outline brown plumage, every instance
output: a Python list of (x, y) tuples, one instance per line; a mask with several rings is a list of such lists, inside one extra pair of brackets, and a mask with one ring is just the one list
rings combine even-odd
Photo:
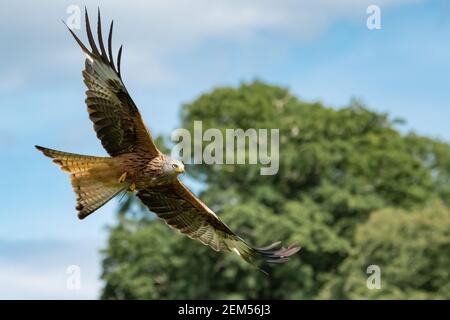
[(228, 228), (219, 218), (178, 179), (178, 175), (184, 172), (184, 165), (179, 161), (171, 159), (158, 150), (145, 126), (138, 109), (128, 93), (122, 80), (120, 70), (122, 46), (119, 50), (116, 69), (112, 52), (112, 38), (113, 22), (109, 28), (108, 48), (104, 48), (100, 15), (98, 11), (97, 38), (99, 49), (93, 36), (87, 12), (86, 13), (86, 31), (91, 50), (87, 48), (73, 32), (68, 29), (87, 57), (83, 74), (84, 82), (87, 86), (86, 99), (87, 109), (95, 131), (103, 146), (111, 157), (94, 157), (58, 151), (38, 146), (36, 147), (72, 176), (71, 182), (77, 197), (78, 218), (83, 219), (96, 210), (122, 191), (137, 191), (137, 197), (152, 211), (169, 225), (191, 238), (199, 241), (217, 251), (233, 251), (250, 263), (254, 257), (261, 256), (267, 261), (277, 263), (284, 262), (301, 248), (297, 246), (282, 248), (278, 242), (264, 248), (252, 247)]

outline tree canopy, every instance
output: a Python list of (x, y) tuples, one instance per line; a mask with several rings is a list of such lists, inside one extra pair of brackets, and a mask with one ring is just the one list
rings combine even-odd
[[(202, 120), (204, 130), (209, 128), (280, 129), (280, 166), (276, 175), (260, 175), (259, 165), (188, 165), (187, 172), (205, 187), (200, 196), (234, 231), (254, 245), (262, 246), (277, 240), (301, 245), (303, 249), (286, 264), (266, 267), (271, 276), (264, 275), (232, 254), (218, 253), (173, 231), (130, 196), (119, 209), (117, 225), (110, 228), (109, 242), (104, 254), (102, 278), (105, 282), (102, 299), (119, 299), (273, 298), (277, 299), (356, 298), (450, 298), (450, 210), (450, 146), (442, 141), (399, 131), (400, 122), (384, 114), (371, 111), (356, 100), (341, 109), (327, 107), (322, 104), (301, 101), (284, 88), (257, 81), (236, 87), (217, 88), (182, 106), (181, 127), (193, 132), (193, 121)], [(366, 287), (366, 268), (372, 264), (379, 265), (381, 272), (381, 288), (370, 290)], [(164, 146), (163, 139), (159, 139), (160, 146)]]

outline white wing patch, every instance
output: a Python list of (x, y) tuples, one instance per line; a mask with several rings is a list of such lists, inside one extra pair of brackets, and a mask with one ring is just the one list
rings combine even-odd
[(84, 53), (86, 57), (86, 59), (90, 62), (88, 63), (93, 64), (94, 60), (93, 59), (88, 53)]

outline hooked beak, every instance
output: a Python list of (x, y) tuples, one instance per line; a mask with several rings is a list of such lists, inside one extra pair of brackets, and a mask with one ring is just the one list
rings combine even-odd
[(179, 168), (178, 166), (175, 170), (176, 173), (184, 173), (184, 168), (179, 166)]

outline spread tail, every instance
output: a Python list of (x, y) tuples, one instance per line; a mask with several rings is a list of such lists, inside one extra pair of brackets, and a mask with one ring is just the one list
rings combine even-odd
[(34, 146), (40, 151), (48, 157), (53, 159), (53, 162), (59, 165), (62, 170), (70, 173), (72, 186), (77, 196), (77, 203), (76, 208), (79, 218), (83, 219), (106, 203), (120, 192), (126, 190), (124, 184), (120, 183), (117, 176), (118, 172), (113, 159), (108, 157), (96, 157), (64, 152), (50, 149), (39, 146)]

